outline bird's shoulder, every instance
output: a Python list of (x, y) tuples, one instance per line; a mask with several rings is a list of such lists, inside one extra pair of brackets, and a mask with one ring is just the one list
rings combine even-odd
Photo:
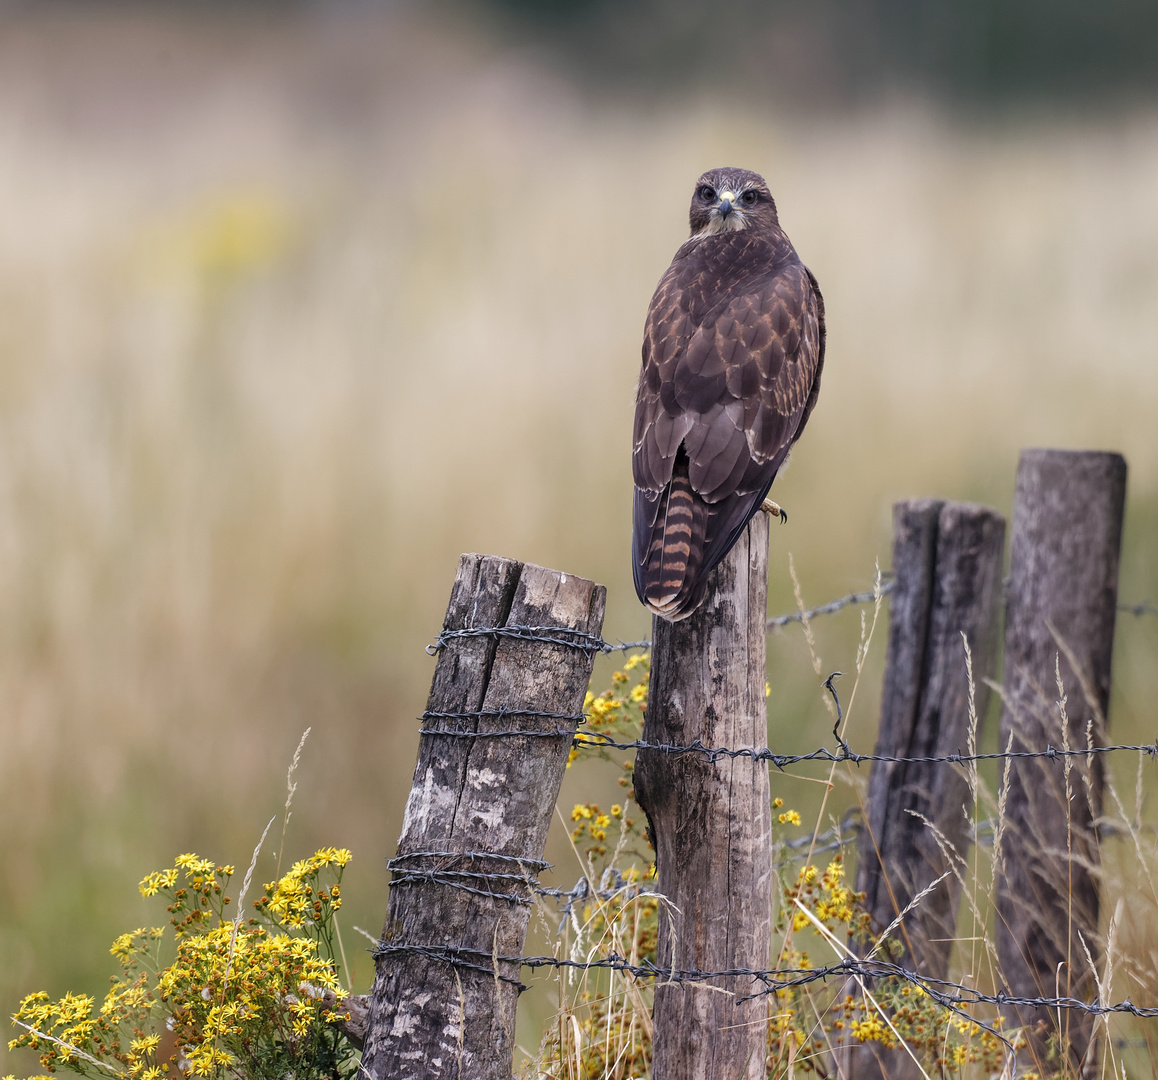
[(648, 320), (649, 338), (659, 334), (686, 338), (706, 322), (710, 322), (735, 305), (746, 306), (778, 294), (788, 300), (795, 295), (804, 304), (807, 292), (807, 275), (793, 247), (781, 230), (759, 233), (733, 233), (687, 241), (678, 251), (658, 285), (649, 307)]
[(773, 375), (786, 357), (794, 355), (809, 323), (817, 320), (820, 298), (812, 277), (783, 233), (778, 231), (773, 236), (736, 234), (690, 241), (681, 248), (657, 287), (646, 320), (643, 354), (645, 382), (657, 383), (675, 376), (678, 370), (689, 365), (700, 374), (710, 351), (715, 357), (711, 367), (758, 361), (765, 379)]

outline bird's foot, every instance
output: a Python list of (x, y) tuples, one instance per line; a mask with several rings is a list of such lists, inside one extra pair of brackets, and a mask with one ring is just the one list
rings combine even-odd
[(773, 516), (778, 516), (782, 524), (787, 522), (788, 518), (786, 511), (775, 502), (768, 498), (765, 498), (760, 507), (761, 510)]

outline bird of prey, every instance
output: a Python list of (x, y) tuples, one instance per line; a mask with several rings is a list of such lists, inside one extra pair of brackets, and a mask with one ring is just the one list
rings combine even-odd
[(647, 316), (634, 424), (633, 572), (637, 595), (651, 611), (673, 622), (689, 616), (703, 600), (708, 575), (726, 555), (760, 507), (787, 516), (765, 497), (817, 401), (825, 344), (824, 304), (816, 279), (802, 263), (779, 223), (775, 204), (763, 177), (746, 170), (724, 167), (706, 172), (696, 183), (690, 209), (691, 236), (678, 250), (652, 298)]

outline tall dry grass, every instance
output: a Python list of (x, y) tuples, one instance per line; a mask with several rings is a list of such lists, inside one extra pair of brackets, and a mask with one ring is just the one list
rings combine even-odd
[[(97, 987), (108, 972), (105, 943), (142, 918), (131, 883), (182, 849), (240, 862), (280, 800), (281, 771), (303, 727), (312, 725), (289, 842), (297, 851), (336, 842), (356, 851), (345, 885), (351, 919), (376, 931), (385, 902), (380, 861), (396, 840), (431, 662), (420, 650), (438, 628), (458, 552), (478, 549), (554, 565), (609, 584), (608, 634), (632, 638), (647, 632), (628, 575), (629, 435), (642, 317), (653, 286), (682, 237), (690, 185), (703, 168), (727, 161), (767, 175), (789, 233), (823, 285), (830, 315), (830, 351), (821, 404), (777, 493), (792, 522), (774, 532), (772, 605), (790, 609), (789, 550), (810, 603), (865, 585), (888, 558), (890, 501), (913, 493), (979, 499), (1008, 510), (1017, 449), (1030, 444), (1117, 447), (1132, 465), (1123, 595), (1158, 593), (1151, 538), (1158, 521), (1158, 303), (1158, 114), (968, 124), (912, 102), (874, 106), (857, 115), (800, 116), (722, 89), (663, 104), (580, 94), (540, 61), (455, 25), (372, 12), (249, 21), (46, 8), (4, 14), (0, 29), (0, 613), (0, 1011), (10, 1012), (24, 989)], [(825, 718), (802, 641), (788, 633), (772, 639), (774, 736), (787, 751), (822, 742)], [(1126, 736), (1147, 727), (1158, 687), (1155, 626), (1140, 623), (1121, 633), (1112, 726)], [(858, 628), (836, 618), (817, 628), (824, 655), (850, 665)], [(872, 741), (872, 709), (862, 709), (852, 740)]]
[[(1010, 992), (1024, 977), (1002, 965), (1000, 893), (1011, 863), (1033, 848), (1038, 824), (1006, 814), (1011, 762), (965, 765), (965, 844), (946, 835), (948, 821), (921, 817), (945, 859), (945, 871), (914, 895), (885, 927), (875, 922), (849, 884), (856, 879), (857, 824), (822, 806), (805, 820), (778, 793), (772, 801), (772, 952), (763, 966), (787, 979), (801, 969), (837, 968), (844, 960), (892, 962), (927, 975), (928, 965), (913, 961), (913, 947), (938, 924), (918, 925), (917, 913), (935, 891), (949, 889), (958, 897), (956, 924), (946, 949), (948, 968), (923, 987), (896, 977), (863, 978), (842, 973), (767, 993), (766, 1075), (772, 1080), (802, 1075), (859, 1076), (879, 1054), (879, 1072), (976, 1080), (1018, 1076), (1066, 1079), (1158, 1076), (1158, 1040), (1154, 1020), (1115, 1010), (1125, 1001), (1150, 1011), (1158, 993), (1154, 927), (1158, 911), (1158, 845), (1146, 802), (1154, 783), (1151, 754), (1117, 749), (1096, 829), (1070, 810), (1095, 781), (1089, 759), (1073, 756), (1058, 764), (1058, 811), (1065, 819), (1066, 841), (1054, 868), (1062, 898), (1082, 894), (1078, 876), (1093, 875), (1101, 896), (1100, 925), (1086, 925), (1077, 905), (1043, 913), (1036, 939), (1020, 943), (1040, 965), (1043, 947), (1068, 958), (1027, 993), (1089, 1001), (1114, 1010), (1096, 1016), (1059, 1008), (1002, 1016), (991, 995)], [(690, 933), (655, 890), (654, 851), (644, 845), (632, 785), (633, 767), (593, 746), (573, 751), (575, 780), (590, 791), (595, 772), (622, 773), (617, 805), (577, 804), (570, 816), (574, 829), (562, 872), (578, 876), (579, 886), (563, 896), (538, 896), (530, 953), (546, 952), (562, 964), (538, 970), (522, 1021), (527, 1035), (541, 1029), (542, 1042), (521, 1044), (517, 1074), (537, 1080), (633, 1080), (651, 1073), (653, 981), (622, 967), (656, 963), (658, 926), (669, 918), (672, 933)], [(649, 658), (635, 655), (590, 704), (590, 731), (628, 741), (639, 736), (647, 701), (647, 673)], [(857, 765), (812, 762), (773, 771), (771, 788), (793, 800), (808, 790), (851, 792), (860, 823), (869, 819), (865, 778)], [(1058, 666), (1055, 697), (1033, 714), (1051, 745), (1074, 750), (1067, 703), (1075, 688), (1065, 686)], [(845, 699), (844, 721), (856, 712), (856, 690), (884, 610), (878, 590), (874, 606), (863, 613), (854, 684)], [(976, 752), (984, 720), (975, 710), (976, 674), (967, 642), (960, 659), (969, 681), (967, 752)], [(819, 670), (825, 664), (805, 621), (803, 634)], [(1133, 773), (1133, 791), (1119, 789), (1118, 780)], [(950, 1009), (934, 995), (947, 994), (959, 1007)], [(525, 1013), (542, 1011), (536, 1026)], [(991, 999), (974, 1003), (973, 992)]]

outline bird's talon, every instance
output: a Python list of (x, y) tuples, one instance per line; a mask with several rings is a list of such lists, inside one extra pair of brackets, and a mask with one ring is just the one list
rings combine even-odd
[(787, 523), (788, 516), (785, 510), (776, 503), (770, 499), (766, 498), (761, 504), (760, 509), (768, 514), (779, 517), (782, 524)]

